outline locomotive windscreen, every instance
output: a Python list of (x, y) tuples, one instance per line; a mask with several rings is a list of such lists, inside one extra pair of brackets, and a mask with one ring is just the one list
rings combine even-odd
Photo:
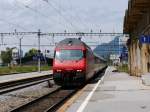
[(82, 59), (84, 55), (82, 50), (58, 50), (60, 51), (56, 51), (55, 56), (56, 59), (61, 60), (78, 60)]

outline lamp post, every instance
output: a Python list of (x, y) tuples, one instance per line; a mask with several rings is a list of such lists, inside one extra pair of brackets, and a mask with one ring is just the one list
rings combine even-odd
[(40, 56), (41, 52), (40, 47), (40, 41), (41, 33), (39, 28), (38, 33), (38, 72), (41, 72), (41, 63)]
[(22, 41), (23, 37), (19, 38), (19, 48), (20, 46), (19, 51), (19, 62), (21, 67), (22, 65)]

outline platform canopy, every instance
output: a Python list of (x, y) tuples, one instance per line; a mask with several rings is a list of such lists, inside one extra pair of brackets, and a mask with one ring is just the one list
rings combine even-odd
[(134, 28), (135, 28), (137, 24), (141, 19), (144, 13), (146, 13), (147, 10), (150, 6), (150, 0), (129, 0), (128, 9), (126, 11), (124, 19), (124, 33), (128, 33), (132, 32)]

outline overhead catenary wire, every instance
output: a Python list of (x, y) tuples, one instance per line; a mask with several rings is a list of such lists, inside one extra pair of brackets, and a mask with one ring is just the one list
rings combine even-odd
[[(80, 21), (80, 27), (82, 23), (82, 26), (85, 26), (85, 29), (89, 28), (88, 24), (89, 24), (89, 22), (86, 22), (86, 20), (84, 19), (84, 17), (82, 17), (82, 20), (81, 17), (79, 16), (79, 14), (74, 7), (73, 14), (72, 13), (68, 14), (68, 17), (69, 15), (75, 19), (76, 18), (77, 21)], [(71, 0), (68, 0), (69, 5), (72, 7)], [(92, 23), (92, 25), (99, 28), (99, 25), (95, 24)], [(62, 6), (61, 9), (65, 11), (65, 9)], [(54, 3), (57, 4), (56, 1), (53, 0)], [(44, 0), (44, 1), (49, 1), (49, 0)], [(52, 0), (51, 1), (52, 2)], [(71, 8), (71, 9), (73, 9)], [(73, 15), (74, 14), (74, 15)], [(83, 14), (82, 14), (83, 15)]]
[(24, 27), (14, 23), (10, 22), (5, 19), (5, 20), (1, 18), (0, 17), (0, 21), (8, 24), (9, 25), (11, 25), (23, 30), (27, 31), (29, 30)]
[[(32, 43), (28, 44), (30, 43), (26, 44), (25, 43), (21, 45), (23, 46), (21, 47), (24, 47), (24, 49), (35, 48), (37, 48), (38, 44), (37, 43), (35, 44), (36, 43), (30, 44)], [(107, 49), (102, 50), (104, 49), (97, 50), (97, 52), (105, 52), (103, 53), (107, 52), (105, 53), (109, 52), (108, 53), (112, 52), (110, 53), (116, 52), (120, 52), (123, 50), (116, 49), (110, 50), (109, 48)], [(40, 45), (41, 47), (41, 49), (50, 48), (54, 48), (55, 46), (55, 44), (54, 43), (50, 44), (48, 43), (44, 43)], [(86, 41), (87, 45), (91, 46), (89, 47), (94, 47), (94, 48), (100, 45), (99, 44), (99, 43), (90, 42)], [(102, 45), (100, 46), (109, 47), (107, 46), (111, 47), (115, 47), (114, 46), (118, 47), (119, 46), (117, 43), (119, 42), (117, 41), (115, 42), (110, 45)], [(10, 46), (15, 47), (13, 46), (18, 46), (19, 43), (12, 43), (3, 45), (5, 47)], [(20, 34), (27, 36), (28, 36), (27, 33), (23, 32), (24, 33), (18, 32), (18, 36)], [(103, 34), (112, 36), (112, 33), (101, 33)], [(120, 41), (119, 45), (120, 44), (120, 46), (122, 46), (121, 42), (126, 42), (124, 41)], [(89, 33), (87, 33), (90, 38), (91, 34)], [(121, 33), (120, 33), (116, 33), (114, 34), (121, 35)], [(29, 35), (31, 35), (31, 32), (29, 32)], [(33, 32), (33, 34), (36, 34), (36, 32)], [(77, 33), (71, 33), (75, 35)], [(15, 33), (12, 33), (12, 37), (14, 34)], [(61, 34), (60, 32), (59, 34)]]
[[(28, 29), (24, 27), (25, 26), (12, 22), (14, 21), (10, 22), (10, 20), (5, 20), (7, 19), (0, 18), (0, 21), (7, 24), (12, 26), (15, 27), (14, 29), (18, 28), (16, 29), (21, 29), (27, 31), (28, 31)], [(9, 17), (4, 17), (7, 18), (12, 19)], [(16, 6), (15, 5), (15, 7), (16, 7)]]
[[(87, 27), (85, 28), (89, 27), (86, 25), (88, 24), (84, 22), (86, 21), (82, 21), (82, 20), (76, 12), (77, 11), (73, 10), (74, 14), (70, 13), (67, 13), (68, 18), (70, 16), (71, 21), (73, 17), (73, 21), (74, 20), (79, 24), (81, 25), (81, 23), (84, 28)], [(68, 0), (69, 6), (70, 4), (70, 8), (72, 11), (72, 5), (70, 1), (71, 0)], [(63, 11), (67, 10), (63, 7), (59, 7), (61, 12), (62, 9)], [(55, 3), (55, 5), (59, 5), (60, 4), (56, 3), (56, 1), (53, 1), (53, 3)], [(52, 0), (50, 1), (52, 2)]]
[(79, 28), (75, 25), (67, 18), (57, 9), (54, 5), (47, 0), (41, 0), (44, 1), (46, 3), (58, 13), (66, 22), (70, 24), (75, 31), (76, 31), (77, 33)]
[[(49, 0), (41, 0), (47, 3), (50, 7), (53, 8), (59, 15), (62, 16), (64, 20), (68, 21), (69, 23), (72, 24), (72, 26), (74, 25), (77, 28), (72, 22), (70, 22), (70, 20), (64, 16), (63, 16), (63, 14), (51, 3), (52, 2), (52, 0), (51, 1), (50, 3)], [(70, 14), (71, 16), (74, 17), (74, 20), (75, 18), (78, 18), (81, 22), (80, 23), (87, 28), (88, 26), (87, 26), (88, 23), (85, 23), (85, 20), (82, 21), (81, 18), (78, 15), (77, 13), (75, 13), (76, 11), (74, 10), (75, 16), (73, 16)], [(94, 24), (92, 23), (92, 25), (99, 27), (97, 24)], [(61, 9), (66, 10), (62, 6)], [(58, 4), (56, 2), (53, 1), (55, 4)], [(71, 4), (70, 2), (67, 2)], [(69, 14), (68, 15), (69, 16)], [(69, 1), (69, 0), (68, 1)], [(69, 21), (68, 21), (69, 20)], [(80, 25), (81, 26), (81, 25)], [(77, 32), (78, 32), (78, 31)]]
[[(50, 20), (50, 19), (53, 21), (57, 21), (53, 19), (53, 20), (52, 19), (53, 18), (48, 18), (50, 17), (44, 14), (40, 11), (29, 6), (31, 3), (30, 4), (26, 4), (22, 2), (20, 2), (17, 0), (15, 0), (16, 2), (22, 5), (26, 8), (32, 11), (33, 12), (34, 12), (40, 15), (45, 18), (45, 19)], [(63, 14), (51, 3), (47, 1), (49, 0), (42, 0), (45, 1), (51, 6), (52, 6), (53, 9), (57, 11), (57, 12), (60, 16), (64, 17)], [(74, 27), (74, 29), (79, 29), (70, 21), (71, 20), (65, 17), (64, 19), (65, 21), (70, 23), (70, 25)], [(64, 24), (60, 23), (60, 24), (64, 26)], [(85, 23), (83, 22), (81, 22), (81, 24)], [(85, 26), (87, 24), (82, 25)], [(51, 27), (53, 26), (48, 25)], [(73, 17), (72, 14), (71, 16)], [(56, 2), (55, 1), (55, 3), (56, 3)], [(61, 6), (61, 8), (62, 8), (62, 7)], [(64, 11), (64, 8), (63, 9)], [(76, 16), (75, 15), (75, 17), (76, 17)], [(77, 28), (75, 28), (75, 27), (76, 27)]]
[[(37, 47), (39, 45), (36, 44), (22, 44), (22, 46), (31, 47)], [(123, 46), (125, 44), (120, 44), (118, 45), (101, 45), (99, 46), (105, 47), (105, 46), (108, 47), (112, 47), (116, 46), (114, 47)], [(13, 44), (0, 44), (1, 45), (3, 45), (8, 46), (8, 45), (12, 46), (16, 45), (14, 46), (19, 45), (19, 43), (15, 43)], [(42, 47), (47, 46), (55, 46), (55, 44), (42, 44), (39, 46), (44, 46)], [(98, 46), (100, 45), (98, 44), (89, 44), (87, 41), (86, 43), (90, 46)]]
[[(78, 14), (79, 12), (76, 12), (76, 9), (75, 8), (72, 8), (73, 11), (74, 12), (74, 17), (76, 17), (84, 27), (85, 26), (85, 28), (88, 28), (89, 27), (87, 21), (82, 17), (82, 20), (81, 17), (79, 16), (79, 14)], [(70, 5), (72, 7), (72, 4), (70, 0), (68, 0), (68, 2)], [(74, 9), (74, 10), (73, 9)]]
[[(56, 22), (56, 20), (49, 17), (49, 16), (44, 14), (38, 10), (33, 8), (29, 6), (31, 4), (25, 4), (21, 2), (20, 2), (17, 0), (15, 0), (16, 2), (20, 4), (24, 7), (35, 13), (39, 14), (41, 16), (45, 19), (49, 21), (51, 20), (55, 22)], [(63, 26), (65, 26), (65, 24), (59, 23)], [(53, 26), (49, 25), (48, 24), (46, 25), (50, 26), (50, 28)]]
[(41, 16), (47, 19), (48, 19), (48, 16), (47, 16), (35, 9), (30, 7), (29, 5), (23, 3), (18, 1), (18, 0), (15, 1), (20, 4), (21, 4), (21, 5), (35, 13), (37, 13)]
[[(85, 25), (85, 29), (89, 28), (88, 24), (90, 23), (86, 21), (84, 17), (82, 17), (82, 20), (80, 16), (79, 17), (79, 12), (76, 11), (76, 9), (75, 7), (73, 11), (74, 13), (74, 18), (76, 18), (81, 21), (80, 22), (84, 27)], [(71, 5), (71, 0), (68, 0), (68, 2), (70, 5), (71, 7), (72, 3)], [(99, 25), (95, 24), (91, 23), (93, 24), (92, 25), (97, 26)], [(82, 12), (83, 12), (83, 11), (82, 10)], [(82, 15), (83, 15), (83, 14), (82, 13)], [(99, 27), (98, 26), (98, 28), (99, 28)]]

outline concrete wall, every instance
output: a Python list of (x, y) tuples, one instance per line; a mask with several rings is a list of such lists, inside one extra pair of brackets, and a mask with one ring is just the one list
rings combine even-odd
[[(130, 34), (130, 39), (131, 41), (129, 45), (128, 44), (129, 54), (129, 66), (130, 74), (134, 76), (140, 76), (148, 72), (150, 72), (150, 44), (141, 44), (139, 43), (139, 39), (140, 35), (150, 35), (150, 7), (145, 7), (148, 5), (143, 3), (141, 9), (139, 4), (138, 3), (139, 7), (134, 8), (135, 4), (130, 4), (135, 2), (129, 2), (129, 6), (132, 6), (132, 8), (129, 8), (126, 14), (125, 18), (125, 22), (124, 26), (125, 32)], [(135, 19), (134, 16), (131, 15), (137, 15)], [(150, 1), (147, 1), (147, 3), (150, 3)], [(135, 10), (136, 14), (132, 12), (134, 12)], [(132, 1), (134, 0), (129, 0)], [(140, 14), (137, 13), (139, 12)], [(132, 22), (135, 21), (137, 22)]]
[(140, 76), (148, 72), (150, 72), (150, 45), (148, 45), (144, 44), (140, 45), (139, 41), (135, 41), (137, 42), (133, 42), (128, 46), (129, 50), (129, 66), (130, 74), (134, 76)]

